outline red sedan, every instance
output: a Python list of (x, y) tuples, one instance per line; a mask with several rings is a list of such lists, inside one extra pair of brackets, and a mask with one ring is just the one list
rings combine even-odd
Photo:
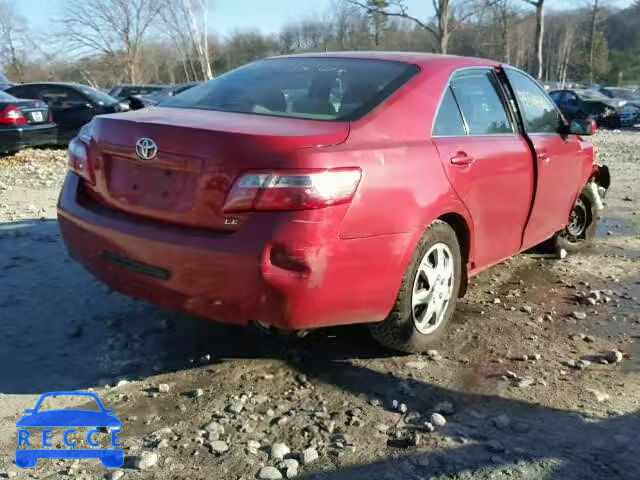
[(456, 297), (464, 295), (469, 277), (507, 258), (548, 239), (571, 252), (591, 241), (609, 180), (607, 168), (595, 166), (593, 145), (581, 137), (592, 133), (591, 123), (566, 123), (544, 90), (526, 73), (491, 61), (461, 57), (377, 52), (303, 55), (259, 60), (187, 91), (147, 110), (95, 117), (69, 145), (70, 169), (59, 200), (59, 221), (69, 253), (97, 277), (118, 291), (161, 305), (219, 321), (240, 324), (257, 323), (289, 331), (366, 321), (375, 337), (390, 348), (406, 351), (421, 351), (441, 335), (454, 310)]

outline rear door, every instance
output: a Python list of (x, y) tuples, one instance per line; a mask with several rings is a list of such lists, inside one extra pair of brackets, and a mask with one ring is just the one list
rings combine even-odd
[(515, 126), (515, 120), (506, 102), (502, 88), (492, 68), (472, 68), (455, 73), (445, 92), (435, 121), (432, 136), (451, 184), (464, 203), (472, 217), (474, 236), (474, 255), (472, 268), (482, 269), (518, 252), (521, 246), (522, 236), (532, 199), (533, 175), (531, 152), (530, 148)]
[(582, 170), (584, 155), (580, 138), (574, 135), (559, 134), (560, 128), (564, 122), (557, 108), (539, 84), (525, 73), (509, 68), (504, 69), (516, 98), (518, 108), (523, 121), (525, 132), (535, 152), (537, 173), (535, 196), (529, 220), (524, 235), (524, 247), (532, 246), (547, 239), (565, 226), (568, 221), (570, 212), (577, 196), (582, 187)]

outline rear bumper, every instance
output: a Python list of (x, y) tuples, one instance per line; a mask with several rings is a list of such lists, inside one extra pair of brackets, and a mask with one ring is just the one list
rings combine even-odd
[(53, 144), (57, 144), (57, 127), (54, 123), (34, 126), (30, 125), (21, 126), (18, 128), (0, 128), (0, 152), (15, 151), (23, 148)]
[(244, 324), (257, 320), (282, 329), (300, 329), (342, 324), (379, 321), (385, 318), (393, 305), (405, 267), (403, 259), (412, 234), (389, 235), (346, 240), (340, 239), (338, 233), (340, 221), (344, 215), (345, 206), (301, 212), (266, 212), (257, 214), (235, 233), (224, 233), (184, 228), (135, 217), (85, 201), (78, 175), (70, 173), (65, 181), (58, 208), (59, 223), (67, 247), (72, 257), (81, 263), (94, 275), (117, 291), (169, 308), (227, 323)]

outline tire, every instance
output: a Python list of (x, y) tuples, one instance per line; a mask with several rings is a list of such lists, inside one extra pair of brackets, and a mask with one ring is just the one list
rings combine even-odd
[(556, 251), (563, 249), (570, 253), (578, 252), (590, 245), (595, 237), (598, 223), (600, 219), (600, 215), (596, 207), (597, 203), (593, 191), (589, 188), (585, 187), (581, 193), (572, 210), (568, 225), (562, 230), (556, 233), (553, 238), (554, 244)]
[[(369, 325), (370, 332), (379, 343), (391, 349), (408, 353), (423, 352), (439, 340), (453, 314), (461, 283), (462, 269), (462, 261), (459, 243), (455, 231), (446, 223), (437, 219), (426, 231), (418, 244), (402, 281), (398, 295), (392, 310), (384, 321)], [(426, 305), (418, 304), (414, 305), (415, 301), (425, 295), (433, 299), (435, 294), (440, 298), (445, 297), (449, 294), (446, 304), (442, 304), (442, 300), (434, 300), (442, 306), (439, 314), (431, 314), (428, 306), (433, 301), (428, 301)], [(445, 261), (440, 264), (435, 263), (435, 257), (444, 254)], [(428, 281), (428, 276), (432, 276), (433, 282)], [(438, 270), (439, 265), (444, 270)], [(447, 277), (451, 271), (451, 278)]]

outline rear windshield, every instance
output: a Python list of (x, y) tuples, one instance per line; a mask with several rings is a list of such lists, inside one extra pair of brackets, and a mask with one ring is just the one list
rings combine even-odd
[(190, 108), (240, 113), (248, 113), (306, 119), (333, 121), (348, 121), (360, 118), (377, 106), (405, 83), (420, 70), (417, 66), (401, 62), (364, 59), (299, 57), (261, 60), (232, 71), (211, 81), (198, 86), (160, 103), (164, 107)]
[(118, 102), (118, 100), (111, 96), (94, 88), (82, 85), (78, 87), (81, 92), (88, 97), (93, 101), (100, 105), (111, 105)]
[(13, 96), (5, 92), (0, 90), (0, 101), (4, 100), (5, 101), (12, 101), (17, 99)]

